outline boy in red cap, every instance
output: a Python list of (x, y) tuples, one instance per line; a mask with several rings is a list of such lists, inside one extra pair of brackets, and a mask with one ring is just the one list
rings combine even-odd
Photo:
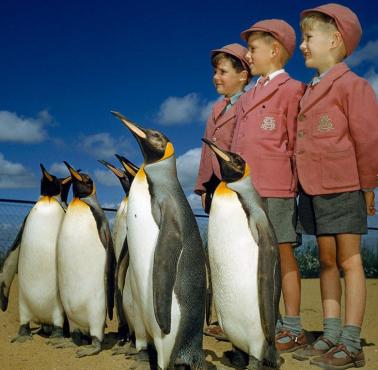
[[(225, 98), (216, 102), (208, 119), (204, 137), (215, 142), (224, 149), (229, 150), (231, 143), (236, 120), (236, 116), (235, 103), (243, 93), (246, 86), (250, 79), (250, 74), (246, 54), (248, 50), (240, 44), (234, 43), (212, 51), (211, 54), (211, 62), (214, 69), (213, 82), (218, 93)], [(195, 187), (195, 193), (201, 195), (202, 205), (207, 214), (209, 212), (210, 205), (212, 194), (220, 181), (220, 171), (218, 162), (213, 151), (203, 143), (199, 171)]]
[(300, 321), (300, 308), (301, 294), (300, 273), (294, 253), (294, 248), (300, 240), (296, 230), (296, 177), (293, 157), (296, 127), (296, 119), (299, 108), (299, 102), (304, 92), (304, 84), (293, 79), (285, 72), (284, 67), (295, 50), (295, 30), (283, 20), (270, 19), (260, 21), (241, 33), (241, 38), (247, 41), (249, 50), (247, 57), (252, 75), (260, 76), (255, 86), (241, 97), (237, 105), (237, 121), (231, 150), (242, 156), (250, 165), (253, 184), (265, 203), (266, 209), (278, 240), (280, 253), (282, 291), (284, 300), (285, 310), (281, 326), (277, 325), (276, 346), (279, 352), (290, 352), (306, 345), (306, 340)]
[[(248, 83), (250, 79), (250, 74), (246, 54), (248, 50), (240, 44), (234, 43), (222, 47), (211, 52), (211, 62), (214, 69), (213, 82), (218, 93), (223, 96), (223, 99), (216, 102), (213, 107), (207, 122), (204, 137), (215, 142), (223, 148), (229, 150), (231, 145), (232, 137), (236, 121), (236, 116), (235, 103), (244, 92), (245, 87)], [(208, 145), (203, 144), (202, 148), (200, 165), (195, 187), (195, 193), (201, 196), (202, 206), (206, 213), (209, 213), (212, 196), (221, 179), (218, 160), (215, 157), (214, 152), (210, 149)], [(205, 334), (224, 340), (226, 339), (222, 330), (218, 325), (211, 325), (204, 330)]]
[[(365, 277), (360, 254), (361, 234), (367, 233), (367, 215), (375, 215), (374, 196), (378, 166), (378, 127), (377, 123), (378, 105), (374, 91), (367, 81), (354, 74), (343, 61), (358, 45), (362, 32), (358, 18), (349, 8), (336, 4), (328, 4), (301, 12), (301, 27), (303, 38), (300, 48), (304, 56), (306, 67), (317, 69), (317, 74), (309, 85), (301, 101), (297, 125), (296, 162), (301, 190), (299, 198), (299, 226), (305, 234), (316, 235), (320, 259), (320, 281), (324, 323), (324, 334), (312, 344), (295, 352), (292, 357), (301, 360), (309, 359), (312, 364), (328, 369), (344, 369), (364, 366), (365, 362), (360, 340), (360, 334), (366, 301)], [(345, 320), (341, 329), (340, 311), (341, 289), (339, 269), (343, 270), (345, 285)]]

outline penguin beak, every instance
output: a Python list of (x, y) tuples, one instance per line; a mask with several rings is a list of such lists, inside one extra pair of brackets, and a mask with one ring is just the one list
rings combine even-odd
[(72, 181), (72, 177), (70, 176), (67, 177), (62, 180), (61, 181), (62, 184), (64, 185)]
[(79, 181), (82, 182), (83, 180), (82, 176), (80, 175), (78, 171), (77, 171), (72, 167), (70, 166), (68, 162), (64, 161), (63, 161), (64, 163), (67, 167), (69, 171), (73, 177), (74, 178)]
[(135, 177), (139, 169), (138, 167), (137, 167), (129, 161), (124, 157), (117, 154), (115, 154), (115, 155), (120, 162), (124, 168), (131, 176)]
[(122, 173), (122, 171), (115, 167), (113, 165), (106, 161), (102, 160), (98, 160), (98, 161), (114, 173), (117, 177), (121, 178), (124, 177), (124, 173)]
[(53, 181), (53, 177), (48, 172), (45, 168), (42, 163), (40, 163), (40, 167), (42, 171), (43, 176), (49, 181), (51, 182)]
[(217, 155), (217, 157), (227, 162), (231, 162), (231, 158), (226, 154), (226, 152), (221, 149), (216, 145), (209, 140), (205, 138), (202, 138), (202, 141), (209, 146), (212, 151)]
[(145, 139), (148, 137), (147, 136), (143, 129), (139, 126), (130, 120), (128, 119), (120, 113), (115, 111), (111, 111), (111, 113), (119, 119), (137, 138)]

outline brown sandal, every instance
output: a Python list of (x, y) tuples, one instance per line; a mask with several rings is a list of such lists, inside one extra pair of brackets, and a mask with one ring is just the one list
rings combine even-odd
[[(303, 348), (301, 348), (295, 351), (292, 356), (293, 358), (301, 361), (308, 360), (313, 357), (318, 356), (320, 356), (326, 353), (332, 348), (336, 345), (333, 343), (328, 339), (323, 336), (321, 336), (318, 338), (312, 343)], [(322, 341), (323, 342), (327, 345), (327, 349), (317, 349), (316, 350), (315, 345), (318, 341)]]
[(211, 325), (204, 329), (204, 334), (208, 336), (211, 336), (219, 340), (224, 341), (228, 341), (228, 340), (223, 331), (221, 327), (217, 325)]

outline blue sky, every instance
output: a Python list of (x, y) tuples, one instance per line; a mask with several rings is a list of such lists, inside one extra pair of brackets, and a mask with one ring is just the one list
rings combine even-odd
[[(297, 30), (297, 45), (300, 38), (298, 23), (300, 11), (323, 3), (316, 1), (272, 1), (268, 2), (246, 1), (161, 1), (157, 2), (129, 1), (34, 1), (2, 0), (0, 7), (0, 198), (37, 199), (39, 194), (40, 161), (53, 173), (59, 176), (67, 174), (63, 160), (87, 172), (93, 177), (98, 189), (98, 197), (103, 206), (117, 206), (123, 194), (119, 181), (96, 160), (104, 159), (119, 166), (114, 154), (119, 153), (139, 165), (142, 159), (138, 146), (129, 132), (109, 111), (115, 109), (144, 126), (159, 129), (169, 137), (175, 146), (180, 180), (193, 206), (198, 206), (198, 197), (191, 194), (198, 168), (201, 141), (209, 108), (217, 97), (211, 81), (212, 71), (209, 60), (209, 50), (234, 42), (241, 42), (238, 34), (256, 21), (269, 18), (283, 18)], [(359, 47), (348, 62), (355, 72), (367, 78), (378, 93), (378, 3), (374, 1), (340, 1), (349, 6), (358, 14), (364, 33)], [(302, 56), (298, 49), (286, 69), (296, 79), (308, 81), (314, 72), (305, 68)]]

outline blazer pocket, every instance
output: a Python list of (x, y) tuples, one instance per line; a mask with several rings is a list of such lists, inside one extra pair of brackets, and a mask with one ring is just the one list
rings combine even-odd
[(321, 159), (321, 178), (323, 187), (329, 189), (335, 189), (348, 187), (359, 186), (359, 178), (357, 166), (355, 153), (353, 149), (347, 149), (349, 150), (322, 154)]
[(286, 122), (286, 118), (282, 112), (269, 110), (270, 111), (266, 111), (261, 112), (256, 118), (256, 124), (255, 128), (256, 136), (260, 138), (269, 140), (270, 139), (275, 139), (279, 138), (282, 133), (280, 127)]
[(283, 190), (288, 191), (292, 190), (294, 178), (292, 170), (291, 158), (289, 154), (284, 153), (270, 154), (259, 155), (255, 163), (255, 171), (251, 173), (253, 178), (261, 189), (262, 190)]
[(340, 120), (344, 119), (335, 112), (331, 110), (332, 111), (326, 112), (318, 112), (313, 114), (311, 119), (312, 121), (312, 136), (320, 138), (328, 137), (332, 137), (340, 135)]

